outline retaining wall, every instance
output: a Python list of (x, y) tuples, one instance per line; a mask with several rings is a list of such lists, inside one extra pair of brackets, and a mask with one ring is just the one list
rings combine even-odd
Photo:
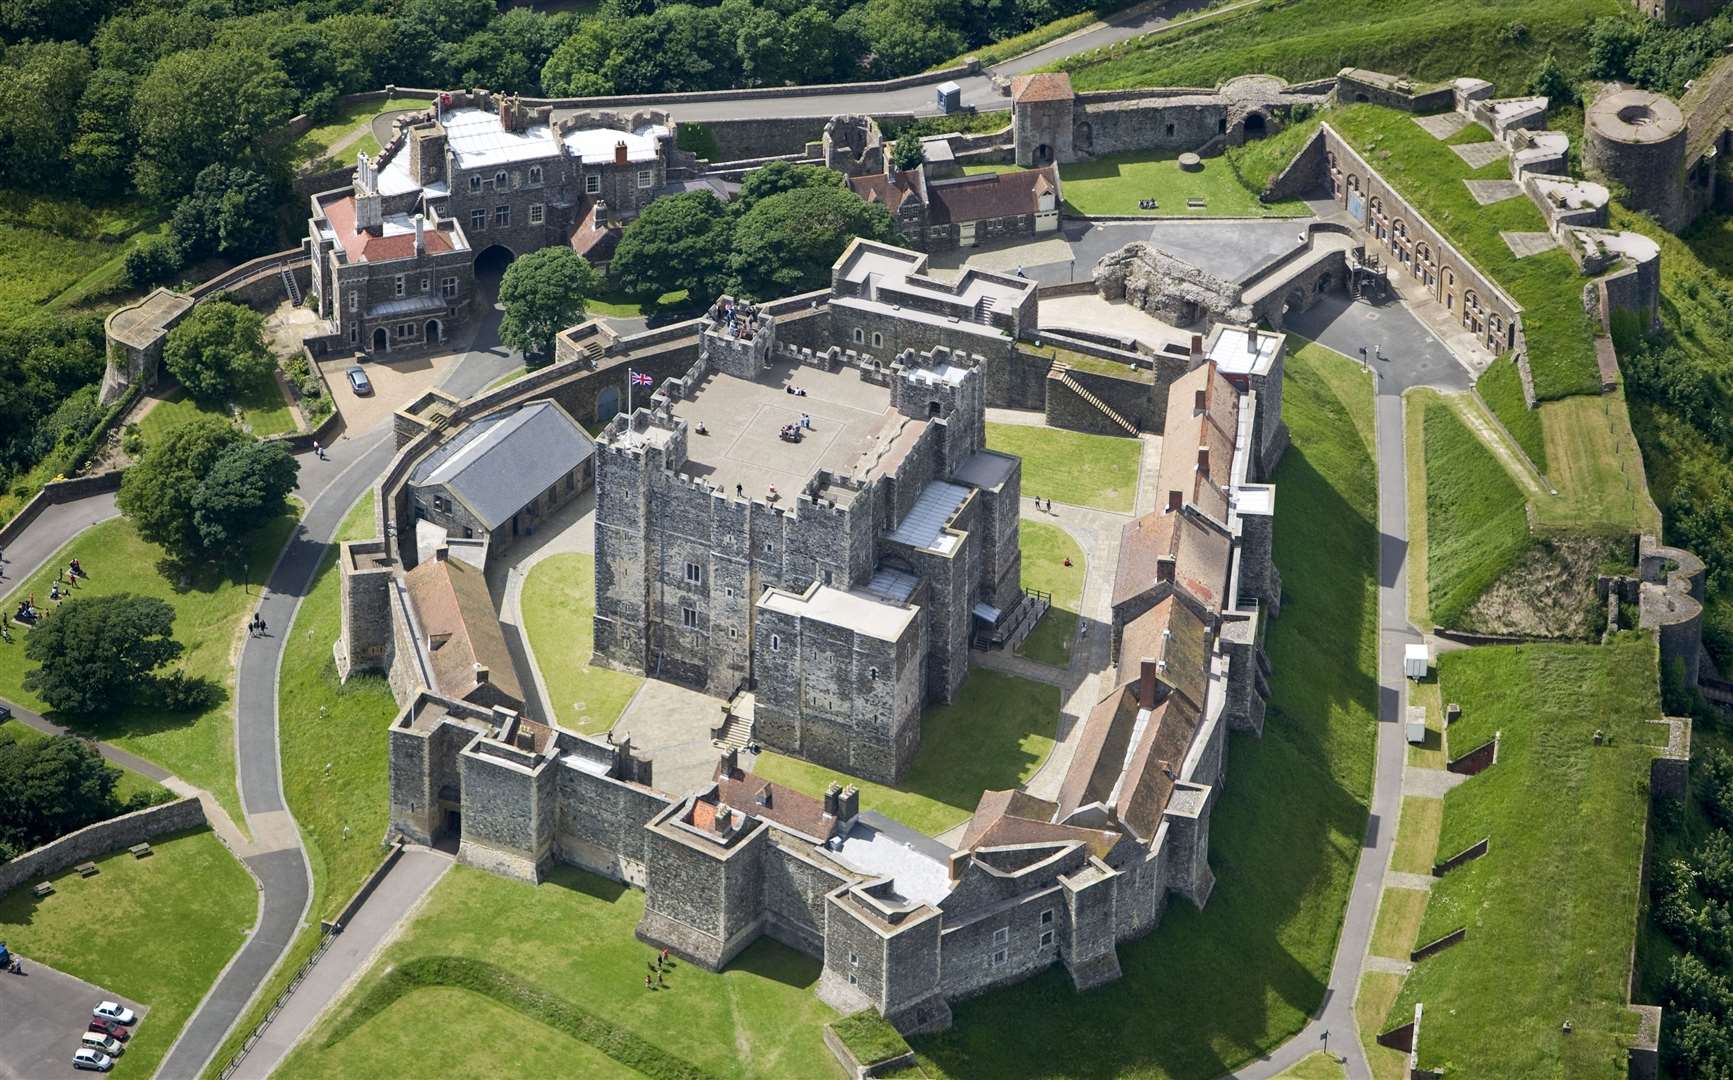
[(0, 896), (20, 885), (40, 881), (73, 866), (166, 834), (199, 828), (207, 825), (204, 811), (197, 797), (188, 797), (93, 824), (30, 851), (0, 866)]

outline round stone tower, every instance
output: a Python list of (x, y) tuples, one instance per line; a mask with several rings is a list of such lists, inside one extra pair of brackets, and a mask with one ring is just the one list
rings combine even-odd
[(1652, 213), (1664, 227), (1674, 231), (1686, 223), (1688, 206), (1684, 191), (1688, 128), (1680, 108), (1670, 99), (1654, 92), (1628, 88), (1607, 90), (1589, 106), (1585, 118), (1584, 162), (1591, 169), (1628, 190), (1627, 206)]

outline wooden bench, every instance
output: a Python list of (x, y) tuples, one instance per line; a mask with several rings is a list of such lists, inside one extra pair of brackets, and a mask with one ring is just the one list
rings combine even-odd
[(153, 852), (150, 844), (146, 842), (142, 842), (131, 846), (128, 850), (136, 859), (140, 859), (150, 856)]
[(87, 862), (77, 865), (75, 869), (81, 877), (86, 878), (93, 876), (99, 873), (98, 868), (94, 862)]
[(47, 882), (40, 882), (32, 887), (32, 892), (35, 897), (42, 898), (49, 896), (55, 892), (54, 886)]
[(1192, 197), (1187, 200), (1188, 208), (1195, 209), (1207, 208), (1207, 199), (1199, 197)]

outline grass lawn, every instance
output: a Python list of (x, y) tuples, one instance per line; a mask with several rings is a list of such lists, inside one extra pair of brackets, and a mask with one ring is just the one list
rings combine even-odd
[(678, 313), (687, 307), (688, 292), (682, 289), (666, 293), (650, 304), (644, 304), (623, 293), (615, 292), (585, 300), (586, 317), (604, 317), (623, 318), (640, 317), (652, 312), (667, 312)]
[[(231, 405), (239, 409), (238, 423), (257, 437), (295, 432), (297, 428), (294, 414), (275, 378), (269, 374), (238, 393)], [(204, 404), (194, 400), (181, 389), (177, 388), (139, 420), (139, 428), (148, 445), (157, 442), (169, 431), (200, 417), (211, 416), (226, 420), (234, 419), (234, 413), (229, 408)]]
[(921, 719), (922, 739), (916, 758), (901, 783), (893, 787), (863, 780), (803, 760), (768, 752), (760, 754), (752, 768), (757, 774), (819, 797), (833, 779), (860, 787), (862, 809), (876, 811), (929, 835), (940, 834), (970, 817), (983, 791), (1014, 788), (1029, 780), (1053, 748), (1061, 702), (1059, 688), (979, 668), (972, 671), (953, 704), (926, 709)]
[[(320, 162), (329, 155), (331, 147), (382, 112), (419, 108), (430, 104), (429, 98), (399, 96), (383, 101), (365, 101), (340, 108), (328, 121), (310, 129), (299, 137), (291, 147), (292, 161), (309, 163)], [(379, 145), (370, 132), (362, 138), (364, 143), (356, 143), (345, 149), (342, 158), (350, 165), (354, 165), (354, 154), (364, 150), (370, 154), (378, 154)], [(325, 164), (335, 168), (340, 162), (333, 160)]]
[[(1623, 12), (1618, 0), (1469, 0), (1445, 5), (1429, 0), (1383, 0), (1372, 6), (1345, 5), (1334, 0), (1291, 0), (1287, 3), (1265, 4), (1068, 59), (1055, 66), (1070, 70), (1076, 90), (1093, 90), (1153, 86), (1212, 86), (1235, 74), (1259, 72), (1295, 81), (1327, 77), (1350, 65), (1411, 75), (1421, 80), (1444, 80), (1470, 72), (1495, 82), (1501, 95), (1520, 93), (1532, 70), (1550, 50), (1562, 58), (1582, 54), (1592, 19)], [(1512, 44), (1509, 28), (1518, 22), (1527, 29), (1517, 46)]]
[(1431, 626), (1427, 567), (1429, 544), (1426, 506), (1425, 421), (1428, 403), (1437, 401), (1437, 392), (1427, 388), (1413, 388), (1403, 394), (1404, 448), (1407, 489), (1406, 513), (1409, 539), (1406, 556), (1407, 610), (1409, 620), (1416, 626)]
[[(455, 1075), (497, 1075), (504, 1060), (514, 1073), (525, 1073), (517, 1039), (527, 1038), (531, 1060), (544, 1060), (557, 1048), (571, 1051), (553, 1072), (585, 1076), (598, 1051), (614, 1056), (595, 1075), (627, 1075), (634, 1042), (647, 1041), (654, 1050), (717, 1077), (835, 1076), (828, 1050), (822, 1044), (822, 1025), (837, 1015), (811, 991), (820, 973), (818, 962), (766, 939), (753, 944), (721, 974), (678, 963), (666, 977), (667, 990), (647, 992), (641, 978), (654, 951), (632, 936), (643, 911), (643, 893), (561, 865), (539, 886), (456, 865), (432, 892), (414, 920), (349, 994), (285, 1061), (278, 1076), (300, 1078), (400, 1073), (402, 1060), (423, 1060), (432, 1026), (464, 1033)], [(466, 1004), (476, 1002), (471, 990), (446, 991), (413, 962), (434, 958), (486, 961), (548, 996), (590, 1013), (591, 1036), (609, 1045), (589, 1045), (544, 1026), (492, 993), (488, 1011), (464, 1011), (462, 1024), (428, 1024), (429, 1013), (404, 1007), (405, 1001), (426, 1002), (428, 993), (459, 993)], [(388, 976), (393, 969), (423, 973), (416, 981)], [(486, 1023), (505, 1014), (503, 1025)]]
[(500, 376), (485, 386), (481, 392), (482, 394), (519, 379), (528, 374), (528, 367), (519, 367)]
[[(246, 552), (246, 573), (237, 579), (238, 566), (202, 566), (191, 578), (190, 587), (180, 593), (159, 568), (164, 550), (141, 539), (128, 519), (114, 519), (88, 528), (53, 556), (48, 566), (64, 568), (72, 558), (78, 558), (90, 576), (81, 583), (78, 596), (129, 592), (163, 599), (175, 609), (174, 638), (187, 647), (179, 663), (191, 674), (210, 678), (231, 690), (242, 618), (252, 613), (263, 584), (297, 518), (291, 513), (267, 523), (253, 535)], [(133, 707), (96, 717), (49, 716), (81, 734), (109, 741), (152, 761), (186, 781), (213, 793), (238, 823), (243, 820), (235, 784), (232, 703), (227, 695), (217, 706), (196, 715)], [(14, 622), (12, 645), (0, 645), (0, 695), (38, 712), (46, 711), (43, 701), (23, 688), (24, 673), (35, 665), (24, 657), (26, 629)], [(18, 596), (33, 595), (45, 606), (54, 570), (45, 568), (13, 590), (3, 604), (15, 611)]]
[[(1486, 404), (1542, 474), (1547, 471), (1546, 445), (1540, 411), (1528, 409), (1523, 395), (1519, 370), (1512, 360), (1501, 358), (1488, 367), (1476, 383), (1476, 389)], [(1472, 125), (1477, 130), (1485, 130)]]
[(861, 1065), (869, 1065), (906, 1054), (909, 1050), (907, 1043), (894, 1027), (874, 1010), (869, 1008), (832, 1022), (831, 1029)]
[[(1023, 588), (1051, 593), (1053, 604), (1020, 646), (1020, 653), (1026, 657), (1059, 667), (1068, 666), (1071, 646), (1076, 630), (1087, 561), (1082, 549), (1064, 529), (1056, 525), (1025, 520), (1020, 525)], [(1073, 565), (1064, 565), (1068, 557)]]
[(258, 894), (250, 875), (210, 831), (202, 830), (153, 841), (153, 856), (139, 861), (123, 850), (96, 860), (101, 873), (85, 880), (70, 870), (52, 879), (58, 892), (39, 901), (22, 886), (0, 899), (0, 939), (31, 958), (150, 1007), (112, 1075), (147, 1080), (254, 921)]
[(1274, 1080), (1340, 1080), (1347, 1075), (1345, 1069), (1332, 1055), (1319, 1050), (1297, 1063), (1277, 1076)]
[(1369, 950), (1374, 955), (1403, 960), (1408, 959), (1415, 943), (1415, 936), (1427, 903), (1428, 893), (1422, 890), (1386, 886), (1382, 894)]
[(1561, 492), (1562, 499), (1538, 501), (1535, 506), (1538, 521), (1543, 525), (1637, 532), (1658, 530), (1662, 521), (1644, 480), (1645, 460), (1634, 433), (1623, 387), (1605, 395), (1575, 397), (1543, 403), (1539, 408), (1551, 484)]
[[(1182, 171), (1175, 156), (1158, 157), (1147, 151), (1103, 155), (1086, 162), (1061, 165), (1061, 177), (1066, 211), (1083, 216), (1111, 215), (1236, 217), (1301, 216), (1309, 212), (1300, 200), (1268, 204), (1259, 201), (1258, 192), (1243, 185), (1227, 160), (1221, 156), (1206, 158), (1199, 172)], [(1140, 209), (1138, 200), (1155, 198), (1159, 206), (1153, 210)], [(1206, 205), (1197, 208), (1188, 205), (1191, 198), (1203, 199)]]
[(557, 723), (584, 734), (599, 734), (612, 726), (643, 682), (642, 676), (590, 666), (589, 659), (593, 652), (594, 579), (595, 561), (592, 554), (569, 553), (550, 556), (533, 566), (522, 588), (524, 630), (542, 674)]
[(1071, 368), (1094, 374), (1150, 385), (1154, 383), (1154, 371), (1144, 368), (1134, 368), (1129, 364), (1106, 358), (1084, 353), (1057, 345), (1020, 343), (1019, 348), (1023, 351), (1061, 361)]
[(990, 449), (1019, 456), (1023, 461), (1022, 490), (1026, 495), (1047, 498), (1057, 490), (1061, 502), (1126, 514), (1134, 511), (1142, 447), (1142, 441), (1123, 437), (1089, 434), (1038, 426), (988, 423), (986, 427), (987, 442)]
[(1523, 308), (1523, 319), (1537, 399), (1548, 400), (1600, 392), (1594, 349), (1594, 328), (1580, 304), (1583, 279), (1562, 248), (1518, 259), (1501, 239), (1500, 231), (1546, 231), (1545, 221), (1530, 199), (1517, 198), (1484, 207), (1476, 203), (1462, 182), (1466, 179), (1509, 179), (1509, 160), (1497, 161), (1479, 170), (1472, 169), (1444, 144), (1414, 124), (1411, 114), (1371, 105), (1356, 105), (1330, 112), (1326, 121), (1370, 161), (1383, 178), (1412, 202), (1428, 221)]
[(1443, 400), (1434, 397), (1424, 403), (1424, 447), (1426, 486), (1428, 604), (1432, 623), (1452, 627), (1487, 587), (1517, 563), (1532, 542), (1525, 512), (1526, 498), (1500, 462)]
[(1442, 821), (1444, 805), (1441, 799), (1418, 796), (1405, 796), (1402, 800), (1399, 826), (1391, 862), (1391, 869), (1398, 872), (1428, 875), (1437, 861), (1437, 846)]
[[(1665, 731), (1646, 722), (1659, 717), (1654, 640), (1646, 635), (1622, 634), (1605, 646), (1545, 645), (1476, 648), (1440, 657), (1443, 693), (1464, 708), (1452, 742), (1473, 747), (1502, 731), (1499, 763), (1446, 796), (1440, 852), (1454, 852), (1490, 835), (1490, 853), (1437, 881), (1418, 936), (1428, 942), (1462, 925), (1470, 929), (1466, 940), (1416, 965), (1388, 1018), (1393, 1023), (1410, 1016), (1415, 1000), (1427, 1004), (1421, 1066), (1464, 1076), (1624, 1076), (1624, 1043), (1636, 1026), (1624, 1003), (1639, 897), (1639, 869), (1643, 855), (1649, 761)], [(1599, 728), (1610, 738), (1597, 748), (1590, 736)], [(1575, 1026), (1569, 1035), (1559, 1029), (1566, 1018)]]
[[(1272, 478), (1284, 496), (1274, 544), (1285, 587), (1282, 616), (1268, 627), (1267, 645), (1274, 672), (1270, 713), (1263, 738), (1229, 735), (1230, 788), (1212, 810), (1211, 861), (1218, 878), (1206, 913), (1173, 902), (1156, 932), (1118, 949), (1124, 977), (1106, 992), (1078, 995), (1061, 969), (955, 1007), (955, 1029), (913, 1041), (923, 1067), (934, 1077), (1182, 1077), (1209, 1080), (1286, 1040), (1320, 1003), (1364, 834), (1376, 727), (1376, 530), (1371, 381), (1358, 364), (1309, 344), (1289, 351), (1283, 404), (1293, 443)], [(1053, 1052), (1055, 1031), (1066, 1033), (1066, 1052)]]
[(1421, 744), (1408, 744), (1407, 765), (1416, 768), (1444, 768), (1447, 762), (1442, 712), (1436, 675), (1410, 682), (1409, 704), (1424, 707), (1426, 716), (1426, 738)]
[(1355, 1015), (1362, 1042), (1375, 1080), (1408, 1080), (1407, 1054), (1377, 1045), (1376, 1036), (1386, 1030), (1384, 1020), (1401, 989), (1404, 977), (1391, 973), (1368, 971), (1363, 973), (1355, 1003)]

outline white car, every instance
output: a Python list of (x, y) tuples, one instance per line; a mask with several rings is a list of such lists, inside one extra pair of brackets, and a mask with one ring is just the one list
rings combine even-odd
[(124, 1053), (124, 1046), (116, 1039), (100, 1032), (86, 1031), (81, 1035), (80, 1040), (81, 1047), (105, 1054), (111, 1057), (117, 1057)]
[(106, 1072), (113, 1067), (114, 1059), (108, 1055), (96, 1050), (87, 1048), (82, 1048), (74, 1052), (72, 1063), (76, 1069)]
[(135, 1023), (137, 1018), (133, 1010), (112, 1001), (103, 1001), (93, 1009), (93, 1015), (100, 1019), (111, 1020), (124, 1025), (131, 1025)]

